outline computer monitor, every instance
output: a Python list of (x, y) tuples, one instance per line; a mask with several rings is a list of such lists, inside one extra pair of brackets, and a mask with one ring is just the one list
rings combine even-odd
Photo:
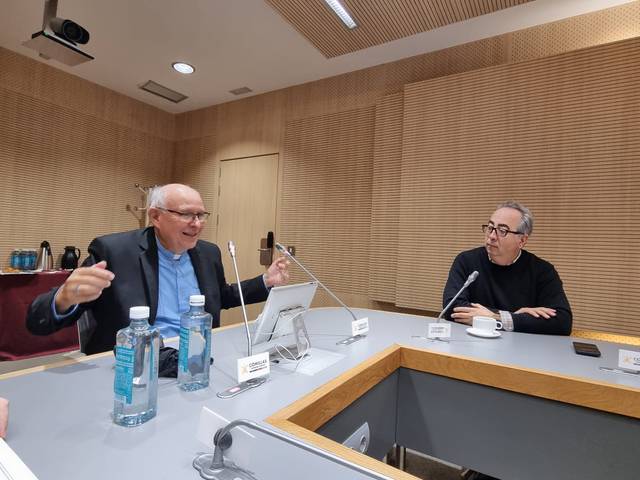
[(268, 297), (261, 315), (256, 319), (251, 340), (252, 345), (263, 351), (268, 349), (276, 344), (278, 338), (294, 333), (293, 323), (294, 319), (300, 323), (304, 315), (310, 306), (317, 288), (317, 282), (309, 282), (305, 283), (271, 288)]

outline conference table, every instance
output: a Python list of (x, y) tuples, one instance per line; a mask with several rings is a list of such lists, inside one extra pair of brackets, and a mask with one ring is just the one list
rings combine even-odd
[[(357, 316), (368, 316), (371, 330), (364, 339), (348, 345), (335, 344), (350, 334), (350, 315), (340, 308), (321, 308), (308, 311), (305, 320), (311, 343), (310, 355), (296, 366), (285, 360), (273, 365), (267, 383), (226, 400), (215, 394), (236, 384), (236, 359), (247, 354), (244, 326), (215, 329), (212, 339), (214, 361), (209, 388), (191, 393), (178, 390), (175, 379), (160, 379), (157, 417), (135, 429), (118, 426), (112, 423), (114, 359), (110, 352), (0, 377), (0, 394), (11, 400), (11, 420), (7, 442), (40, 479), (200, 479), (191, 462), (197, 453), (214, 451), (209, 437), (202, 438), (204, 407), (226, 420), (247, 419), (341, 457), (347, 464), (331, 460), (256, 431), (230, 459), (262, 479), (299, 478), (311, 479), (415, 478), (379, 461), (394, 443), (505, 479), (576, 478), (586, 479), (637, 478), (640, 467), (640, 376), (600, 370), (600, 366), (617, 367), (619, 348), (635, 349), (626, 345), (597, 341), (603, 357), (593, 358), (575, 355), (571, 345), (572, 338), (504, 332), (499, 338), (487, 339), (470, 336), (463, 325), (452, 324), (452, 338), (447, 342), (424, 339), (430, 318), (355, 308)], [(346, 448), (341, 443), (365, 423), (369, 426), (367, 456)]]

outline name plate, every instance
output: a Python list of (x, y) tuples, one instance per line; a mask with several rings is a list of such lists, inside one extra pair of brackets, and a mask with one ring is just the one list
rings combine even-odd
[(619, 349), (619, 367), (625, 369), (625, 370), (640, 371), (640, 352), (636, 351), (627, 350)]
[(363, 335), (369, 332), (369, 326), (368, 317), (352, 321), (351, 325), (352, 327), (352, 336)]
[(248, 357), (241, 358), (237, 360), (237, 378), (239, 383), (252, 379), (269, 375), (270, 370), (269, 357), (268, 351)]
[(447, 323), (429, 323), (428, 326), (427, 338), (451, 338), (451, 324)]

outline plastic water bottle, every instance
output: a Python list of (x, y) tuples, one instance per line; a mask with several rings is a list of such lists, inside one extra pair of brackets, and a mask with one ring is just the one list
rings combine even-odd
[(148, 321), (150, 308), (146, 306), (130, 307), (130, 325), (123, 329), (119, 330), (116, 336), (116, 360), (114, 386), (114, 404), (113, 419), (114, 423), (124, 426), (135, 426), (143, 423), (154, 417), (157, 411), (158, 372), (159, 350), (159, 333), (157, 329), (150, 327)]
[(190, 295), (190, 310), (181, 315), (178, 367), (178, 385), (182, 390), (191, 391), (206, 388), (209, 384), (212, 316), (204, 310), (205, 299), (203, 295)]
[(19, 249), (18, 252), (19, 259), (18, 261), (19, 269), (24, 271), (28, 269), (28, 254), (26, 250), (24, 249)]
[(20, 270), (20, 250), (18, 249), (14, 249), (11, 254), (10, 261), (10, 265), (12, 269), (16, 270)]

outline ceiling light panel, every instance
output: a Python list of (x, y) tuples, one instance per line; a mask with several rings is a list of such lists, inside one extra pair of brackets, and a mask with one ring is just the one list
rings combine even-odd
[(355, 21), (340, 2), (339, 0), (325, 0), (325, 2), (336, 14), (345, 25), (350, 29), (358, 27)]

